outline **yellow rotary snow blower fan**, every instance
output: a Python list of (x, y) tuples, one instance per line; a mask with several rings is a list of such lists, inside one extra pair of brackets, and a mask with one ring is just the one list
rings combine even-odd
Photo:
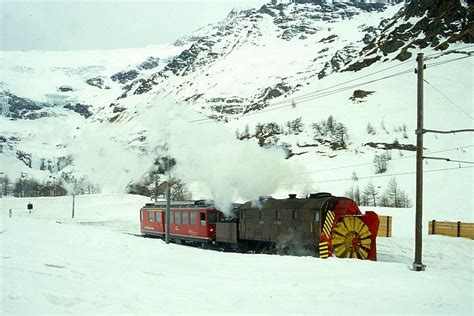
[(364, 214), (339, 215), (332, 211), (328, 211), (324, 223), (321, 236), (321, 241), (319, 245), (320, 258), (326, 258), (332, 255), (341, 258), (352, 258), (376, 260), (376, 238), (378, 230), (379, 222), (378, 216), (373, 212), (369, 211)]

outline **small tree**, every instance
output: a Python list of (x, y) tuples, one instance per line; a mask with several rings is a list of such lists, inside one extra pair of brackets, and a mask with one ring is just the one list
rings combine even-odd
[(379, 193), (377, 191), (372, 182), (373, 181), (369, 181), (369, 182), (364, 189), (362, 193), (362, 199), (363, 201), (367, 201), (365, 205), (370, 206), (377, 206), (377, 197)]
[(297, 135), (303, 131), (303, 127), (302, 118), (300, 117), (296, 119), (291, 121), (287, 121), (286, 125), (288, 129), (288, 134), (293, 134)]
[(379, 198), (378, 200), (379, 206), (384, 207), (389, 207), (390, 205), (389, 200), (386, 194), (382, 194)]
[(6, 175), (4, 175), (1, 180), (2, 182), (2, 194), (5, 196), (10, 195), (10, 180), (8, 176)]
[(327, 129), (330, 133), (334, 133), (335, 129), (335, 120), (333, 116), (331, 114), (327, 119), (326, 123), (327, 127)]
[(360, 191), (358, 186), (357, 184), (352, 186), (351, 187), (351, 188), (347, 190), (346, 189), (345, 196), (348, 198), (353, 200), (357, 205), (361, 205), (361, 200)]
[(367, 124), (366, 130), (367, 128), (367, 133), (371, 135), (376, 135), (376, 133), (375, 129), (371, 124), (369, 121)]
[(312, 127), (315, 133), (314, 138), (316, 140), (321, 140), (321, 136), (324, 140), (332, 142), (333, 149), (346, 148), (346, 142), (348, 138), (348, 131), (347, 127), (343, 124), (336, 121), (331, 114), (326, 120), (322, 120), (321, 122), (312, 124)]
[(334, 127), (333, 138), (334, 141), (339, 144), (342, 148), (346, 148), (346, 141), (348, 137), (347, 128), (346, 126), (341, 123), (337, 123)]
[(374, 164), (376, 174), (377, 173), (383, 173), (387, 171), (387, 161), (391, 160), (391, 152), (389, 151), (386, 152), (380, 155), (375, 155), (373, 162)]

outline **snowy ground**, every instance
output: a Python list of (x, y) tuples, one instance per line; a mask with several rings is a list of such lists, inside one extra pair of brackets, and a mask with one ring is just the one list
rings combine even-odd
[[(408, 227), (413, 227), (412, 210), (376, 210), (380, 213), (391, 213), (394, 217), (393, 238), (378, 238), (378, 262), (335, 259), (323, 260), (311, 257), (301, 257), (224, 253), (165, 243), (155, 239), (144, 239), (128, 234), (138, 232), (138, 210), (148, 198), (130, 195), (94, 195), (76, 197), (75, 219), (70, 219), (72, 197), (23, 199), (7, 198), (0, 199), (1, 209), (0, 239), (1, 247), (1, 315), (28, 314), (78, 313), (83, 315), (98, 314), (195, 313), (256, 313), (287, 314), (292, 313), (327, 314), (430, 314), (434, 313), (472, 315), (474, 310), (473, 265), (473, 240), (436, 236), (424, 236), (423, 261), (428, 266), (425, 272), (411, 272), (414, 240)], [(25, 205), (31, 201), (36, 208), (30, 215)], [(13, 218), (8, 217), (9, 208), (13, 209)]]

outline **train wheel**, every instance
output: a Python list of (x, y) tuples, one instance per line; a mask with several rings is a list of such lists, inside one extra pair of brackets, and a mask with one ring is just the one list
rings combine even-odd
[(360, 218), (352, 216), (345, 217), (336, 224), (332, 238), (333, 253), (338, 257), (343, 258), (352, 258), (367, 259), (369, 251), (371, 247), (371, 232), (368, 227)]

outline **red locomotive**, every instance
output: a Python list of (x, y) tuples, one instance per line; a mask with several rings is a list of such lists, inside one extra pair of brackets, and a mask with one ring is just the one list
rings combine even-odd
[[(189, 201), (171, 202), (170, 233), (171, 239), (178, 241), (187, 241), (207, 244), (213, 242), (216, 237), (216, 223), (221, 212), (215, 209), (212, 203), (200, 200), (201, 201)], [(166, 202), (158, 202), (156, 203), (147, 203), (140, 211), (141, 232), (143, 236), (165, 237), (166, 213)]]
[[(258, 203), (250, 202), (234, 207), (235, 214), (230, 218), (225, 218), (222, 212), (216, 209), (211, 201), (184, 201), (171, 203), (171, 214), (170, 237), (172, 241), (197, 243), (206, 247), (212, 245), (218, 249), (230, 249), (243, 252), (259, 252), (304, 255), (317, 255), (322, 259), (330, 256), (376, 260), (376, 239), (379, 223), (377, 214), (369, 211), (363, 214), (352, 200), (342, 197), (336, 197), (328, 193), (317, 193), (305, 198), (296, 198), (296, 194), (290, 194), (288, 199), (275, 199), (271, 198), (261, 199)], [(165, 237), (165, 222), (166, 202), (146, 204), (141, 210), (141, 233), (145, 236)]]

